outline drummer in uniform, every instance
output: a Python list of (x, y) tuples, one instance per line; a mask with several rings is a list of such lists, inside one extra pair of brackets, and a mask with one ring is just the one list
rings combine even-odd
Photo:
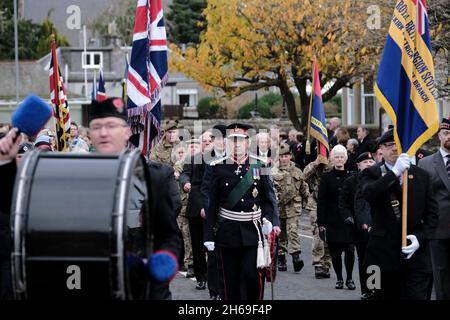
[[(163, 164), (152, 161), (148, 162), (150, 180), (149, 203), (152, 213), (154, 225), (154, 246), (153, 251), (165, 250), (171, 253), (178, 259), (182, 247), (181, 233), (178, 227), (176, 220), (181, 208), (181, 203), (178, 186), (175, 180), (173, 168)], [(131, 135), (131, 130), (127, 123), (127, 114), (123, 102), (120, 98), (109, 98), (101, 102), (93, 101), (90, 108), (90, 120), (89, 124), (91, 136), (91, 141), (97, 152), (109, 154), (119, 154), (126, 151), (128, 141)], [(171, 299), (171, 294), (169, 288), (169, 283), (161, 283), (151, 282), (149, 299), (167, 300)]]
[(252, 126), (240, 123), (235, 123), (227, 126), (227, 156), (211, 162), (211, 177), (209, 207), (207, 211), (207, 223), (205, 235), (205, 247), (210, 251), (216, 250), (217, 257), (222, 270), (221, 283), (224, 300), (258, 300), (263, 298), (263, 275), (260, 268), (262, 257), (257, 254), (262, 252), (260, 243), (263, 239), (261, 227), (264, 218), (272, 224), (275, 232), (280, 234), (278, 209), (269, 168), (264, 168), (265, 163), (255, 156), (249, 154), (249, 138), (248, 131)]

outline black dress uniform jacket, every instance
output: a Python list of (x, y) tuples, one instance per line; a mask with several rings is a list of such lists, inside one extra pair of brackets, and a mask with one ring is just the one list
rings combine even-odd
[(360, 218), (357, 214), (355, 210), (355, 199), (357, 191), (358, 183), (358, 174), (354, 173), (345, 180), (340, 194), (339, 201), (339, 209), (341, 214), (344, 221), (348, 218), (350, 218), (353, 220), (353, 224), (351, 224), (352, 229), (352, 234), (355, 242), (367, 242), (367, 231), (362, 230), (361, 227), (365, 222), (361, 223)]
[(15, 161), (11, 162), (11, 163), (0, 166), (0, 300), (9, 299), (13, 299), (11, 278), (10, 259), (11, 248), (10, 225), (10, 213), (12, 201), (13, 186), (17, 169)]
[(149, 200), (152, 214), (154, 221), (154, 251), (159, 250), (165, 250), (173, 252), (178, 258), (181, 252), (182, 242), (181, 232), (179, 229), (176, 220), (181, 209), (181, 201), (179, 193), (179, 188), (175, 180), (173, 169), (166, 165), (153, 161), (149, 161), (150, 189), (150, 195)]
[(400, 204), (399, 209), (401, 213), (402, 197), (402, 187), (394, 173), (388, 170), (383, 177), (380, 168), (385, 163), (381, 163), (362, 171), (361, 178), (363, 195), (370, 205), (373, 213), (373, 224), (369, 234), (369, 240), (365, 260), (366, 265), (378, 265), (381, 269), (394, 270), (402, 268), (404, 262), (406, 268), (417, 269), (425, 271), (431, 271), (431, 263), (428, 243), (436, 229), (438, 216), (438, 205), (432, 194), (432, 187), (429, 175), (422, 169), (412, 165), (408, 172), (408, 202), (407, 235), (412, 234), (416, 236), (420, 245), (419, 249), (415, 252), (409, 260), (405, 260), (401, 251), (401, 219), (397, 220), (391, 204), (390, 192), (394, 193)]
[(331, 242), (349, 243), (353, 242), (352, 227), (344, 223), (343, 215), (341, 213), (339, 209), (339, 195), (342, 189), (345, 180), (348, 176), (348, 172), (331, 169), (333, 170), (323, 173), (320, 183), (318, 192), (317, 215), (318, 219), (317, 221), (318, 225), (326, 227), (326, 241)]
[[(248, 170), (251, 170), (249, 158), (240, 169), (241, 173), (235, 174), (239, 166), (235, 163), (226, 163), (226, 158), (221, 162), (211, 166), (211, 174), (210, 197), (209, 208), (207, 216), (207, 226), (204, 241), (215, 241), (216, 245), (226, 248), (237, 248), (247, 246), (258, 246), (258, 235), (253, 221), (245, 221), (243, 222), (230, 220), (219, 217), (219, 208), (225, 206), (229, 194)], [(259, 179), (254, 179), (253, 185), (233, 208), (227, 208), (233, 211), (238, 211), (250, 212), (254, 211), (254, 205), (261, 208), (262, 216), (272, 222), (273, 226), (279, 226), (279, 214), (271, 176), (262, 174), (262, 169)], [(257, 197), (252, 194), (255, 186), (258, 191)]]
[(13, 187), (17, 168), (14, 161), (10, 163), (0, 166), (0, 258), (9, 257), (10, 253), (10, 214), (12, 199)]
[(179, 182), (182, 188), (186, 183), (191, 183), (191, 190), (189, 193), (189, 197), (186, 212), (186, 217), (200, 217), (200, 212), (203, 207), (201, 188), (202, 183), (206, 164), (203, 162), (203, 158), (201, 153), (200, 153), (194, 157), (191, 157), (183, 166), (183, 171), (180, 176)]

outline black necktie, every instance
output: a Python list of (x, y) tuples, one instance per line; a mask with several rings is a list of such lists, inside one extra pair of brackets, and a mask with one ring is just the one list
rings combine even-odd
[(446, 163), (446, 168), (449, 179), (450, 179), (450, 154), (446, 155), (447, 160)]

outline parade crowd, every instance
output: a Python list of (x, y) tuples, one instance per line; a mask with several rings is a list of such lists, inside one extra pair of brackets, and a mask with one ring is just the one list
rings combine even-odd
[[(387, 128), (380, 137), (370, 137), (369, 130), (363, 126), (358, 127), (354, 138), (342, 125), (339, 118), (330, 118), (328, 122), (329, 154), (325, 162), (317, 152), (317, 143), (313, 138), (308, 149), (305, 133), (293, 129), (286, 132), (277, 127), (256, 129), (245, 123), (218, 124), (187, 140), (180, 130), (185, 130), (177, 120), (167, 120), (162, 123), (163, 134), (161, 140), (151, 151), (148, 162), (153, 171), (166, 176), (152, 187), (172, 190), (154, 201), (168, 202), (157, 214), (165, 217), (155, 221), (155, 229), (162, 228), (166, 232), (155, 241), (157, 248), (172, 251), (178, 260), (179, 269), (186, 272), (186, 278), (196, 278), (195, 290), (208, 290), (212, 300), (258, 300), (263, 298), (269, 269), (274, 267), (278, 273), (287, 271), (289, 258), (296, 273), (304, 268), (300, 230), (300, 215), (308, 215), (313, 238), (312, 247), (312, 264), (316, 279), (330, 278), (331, 268), (337, 277), (334, 289), (361, 290), (361, 299), (431, 299), (433, 287), (437, 299), (450, 300), (450, 119), (442, 119), (438, 136), (440, 144), (437, 150), (419, 150), (414, 159), (398, 152), (393, 128)], [(14, 141), (16, 131), (5, 123), (0, 129), (1, 228), (0, 241), (0, 299), (12, 298), (10, 266), (10, 211), (13, 179), (24, 155), (35, 148), (43, 152), (55, 152), (55, 131), (45, 128), (35, 137), (22, 136)], [(86, 129), (71, 122), (70, 135), (70, 152), (120, 153), (126, 150), (131, 133), (126, 123), (126, 115), (115, 107), (114, 98), (99, 103)], [(405, 170), (408, 170), (408, 199), (407, 246), (401, 247), (402, 188)], [(154, 285), (154, 299), (171, 299), (170, 283)], [(375, 265), (381, 271), (379, 283), (368, 283), (369, 269)], [(352, 280), (356, 254), (358, 263), (359, 284)], [(278, 237), (275, 255), (269, 253)], [(11, 182), (8, 186), (4, 177), (11, 177)]]

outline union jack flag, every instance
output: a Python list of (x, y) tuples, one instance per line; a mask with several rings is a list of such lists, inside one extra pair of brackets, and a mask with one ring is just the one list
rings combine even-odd
[(422, 36), (423, 36), (425, 32), (427, 27), (429, 27), (425, 25), (428, 23), (427, 15), (426, 0), (413, 0), (413, 2), (416, 6), (416, 24), (418, 33)]
[(57, 139), (57, 147), (58, 151), (69, 152), (69, 142), (68, 142), (70, 134), (70, 116), (67, 98), (65, 91), (63, 79), (60, 72), (56, 53), (56, 45), (55, 40), (52, 40), (51, 47), (51, 58), (49, 71), (50, 89), (50, 97), (53, 107), (53, 114), (55, 118)]
[(100, 102), (106, 100), (107, 97), (106, 96), (105, 83), (102, 69), (100, 69), (98, 85), (98, 88), (96, 92), (96, 100)]
[(140, 148), (143, 155), (147, 157), (151, 149), (157, 142), (160, 136), (161, 108), (161, 100), (160, 93), (167, 80), (168, 74), (166, 32), (164, 22), (161, 0), (138, 0), (137, 4), (130, 64), (128, 68), (127, 91), (127, 106), (129, 123), (135, 136), (133, 140), (135, 145)]

